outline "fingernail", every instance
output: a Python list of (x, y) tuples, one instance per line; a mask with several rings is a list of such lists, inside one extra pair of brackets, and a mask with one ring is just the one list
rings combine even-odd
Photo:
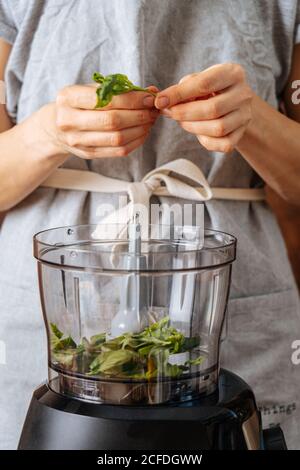
[(161, 96), (160, 98), (159, 96), (156, 102), (156, 104), (159, 109), (166, 108), (169, 104), (169, 98), (165, 96)]
[(154, 97), (150, 95), (146, 96), (143, 100), (143, 103), (145, 107), (153, 107), (154, 105)]

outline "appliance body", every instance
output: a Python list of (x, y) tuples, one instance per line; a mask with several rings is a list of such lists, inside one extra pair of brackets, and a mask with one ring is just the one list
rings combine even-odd
[(272, 439), (282, 445), (280, 430), (271, 438), (262, 432), (261, 421), (252, 390), (242, 379), (226, 370), (219, 374), (219, 350), (230, 286), (231, 266), (236, 254), (236, 239), (228, 234), (198, 227), (156, 226), (148, 225), (142, 229), (138, 221), (129, 224), (98, 227), (90, 225), (58, 228), (44, 231), (34, 236), (34, 254), (37, 259), (41, 300), (48, 341), (48, 383), (35, 390), (19, 444), (20, 449), (223, 449), (264, 449)]
[(275, 428), (262, 431), (260, 414), (257, 408), (254, 395), (250, 387), (238, 376), (226, 370), (220, 370), (218, 391), (204, 398), (175, 405), (136, 406), (138, 407), (97, 404), (63, 396), (52, 391), (47, 384), (42, 385), (34, 393), (25, 422), (19, 444), (19, 449), (64, 450), (179, 450), (286, 450), (284, 437), (280, 428)]

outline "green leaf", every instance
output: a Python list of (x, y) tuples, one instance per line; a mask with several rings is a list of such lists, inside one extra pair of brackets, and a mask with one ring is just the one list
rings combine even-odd
[(204, 358), (200, 357), (187, 361), (184, 365), (170, 364), (169, 359), (170, 355), (176, 358), (176, 354), (191, 351), (200, 344), (200, 337), (185, 338), (182, 333), (170, 325), (170, 317), (165, 317), (157, 322), (151, 324), (139, 333), (126, 333), (118, 337), (108, 340), (105, 333), (96, 334), (89, 339), (83, 337), (78, 347), (70, 336), (65, 337), (55, 324), (51, 324), (51, 350), (53, 360), (59, 363), (61, 367), (77, 372), (92, 375), (148, 380), (158, 377), (178, 377), (189, 370), (191, 366), (201, 364)]
[(173, 378), (178, 377), (184, 372), (185, 368), (184, 368), (180, 365), (167, 363), (165, 370), (165, 375)]
[(182, 342), (181, 352), (184, 352), (189, 351), (199, 346), (200, 344), (200, 337), (185, 337), (183, 343)]
[(55, 352), (61, 350), (73, 348), (76, 348), (76, 344), (73, 339), (69, 336), (64, 338), (64, 334), (58, 328), (56, 324), (50, 322), (51, 334), (50, 340), (51, 344), (51, 350)]
[(56, 351), (67, 349), (74, 349), (76, 348), (76, 344), (70, 335), (68, 337), (58, 340), (54, 346), (53, 350)]
[(103, 351), (112, 350), (117, 350), (122, 349), (122, 345), (124, 340), (126, 339), (126, 335), (121, 335), (121, 336), (111, 339), (102, 344), (102, 349)]
[(93, 75), (93, 79), (95, 82), (100, 84), (103, 83), (104, 79), (104, 76), (101, 74), (97, 72), (96, 71)]
[(76, 356), (74, 352), (69, 350), (66, 351), (56, 352), (55, 351), (54, 357), (55, 361), (62, 367), (64, 367), (68, 368), (72, 370), (73, 368), (74, 359)]
[(141, 364), (141, 360), (138, 354), (132, 351), (124, 349), (112, 351), (107, 351), (100, 354), (90, 365), (91, 374), (100, 374), (100, 373), (112, 375), (122, 375), (122, 373), (126, 374), (126, 372), (136, 370), (137, 366)]
[(93, 346), (98, 346), (104, 343), (106, 339), (106, 333), (100, 333), (95, 335), (90, 338), (90, 344)]
[(203, 356), (199, 356), (199, 357), (194, 359), (188, 360), (185, 362), (185, 366), (189, 366), (192, 365), (196, 366), (202, 364), (203, 360), (204, 362), (205, 357)]
[(136, 86), (130, 81), (126, 75), (120, 73), (108, 75), (105, 77), (98, 72), (93, 73), (93, 80), (100, 85), (96, 91), (97, 98), (97, 102), (95, 108), (101, 108), (107, 106), (112, 100), (113, 96), (129, 92), (134, 90), (137, 91), (141, 91), (149, 93), (155, 96), (155, 94), (147, 89)]
[(63, 337), (63, 333), (59, 330), (56, 324), (52, 323), (50, 323), (50, 326), (52, 334), (57, 338), (60, 339)]

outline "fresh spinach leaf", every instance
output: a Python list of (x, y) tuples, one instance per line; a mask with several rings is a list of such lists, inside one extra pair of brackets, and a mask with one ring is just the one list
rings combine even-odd
[(101, 374), (107, 374), (111, 376), (117, 375), (121, 376), (129, 372), (134, 373), (139, 370), (141, 370), (142, 362), (141, 357), (135, 352), (130, 350), (124, 349), (120, 349), (118, 350), (102, 352), (90, 365), (91, 374), (96, 375)]
[(134, 85), (128, 78), (125, 74), (112, 74), (105, 77), (98, 72), (93, 73), (93, 80), (100, 86), (96, 89), (97, 101), (95, 108), (101, 108), (107, 106), (112, 100), (113, 96), (118, 95), (132, 91), (141, 91), (149, 93), (155, 96), (155, 94), (147, 89)]
[(204, 357), (202, 356), (200, 356), (194, 359), (189, 360), (185, 362), (185, 366), (194, 366), (201, 365), (204, 359)]
[(126, 333), (113, 339), (107, 339), (106, 333), (102, 333), (92, 336), (89, 340), (85, 337), (82, 338), (80, 344), (76, 345), (75, 341), (69, 336), (65, 337), (55, 324), (51, 324), (51, 346), (52, 358), (62, 367), (80, 373), (96, 376), (107, 376), (121, 378), (129, 378), (141, 380), (149, 380), (159, 377), (179, 377), (185, 372), (189, 371), (192, 366), (199, 366), (204, 359), (202, 356), (186, 361), (183, 365), (170, 363), (170, 355), (192, 351), (200, 345), (200, 337), (194, 337), (187, 338), (179, 331), (170, 325), (170, 317), (165, 317), (143, 329), (140, 333)]
[(52, 334), (57, 338), (60, 339), (63, 337), (63, 333), (59, 330), (56, 324), (52, 323), (50, 323), (50, 326)]

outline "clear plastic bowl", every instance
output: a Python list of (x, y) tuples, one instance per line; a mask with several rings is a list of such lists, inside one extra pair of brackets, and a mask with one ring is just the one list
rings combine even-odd
[(48, 340), (49, 362), (49, 386), (58, 393), (94, 402), (130, 405), (144, 405), (185, 401), (214, 392), (217, 386), (219, 363), (219, 347), (230, 285), (231, 265), (235, 258), (237, 240), (232, 236), (222, 232), (189, 227), (148, 226), (148, 236), (139, 241), (138, 252), (130, 229), (126, 226), (104, 226), (100, 237), (95, 238), (95, 224), (49, 229), (34, 236), (34, 254), (37, 259), (41, 300)]

